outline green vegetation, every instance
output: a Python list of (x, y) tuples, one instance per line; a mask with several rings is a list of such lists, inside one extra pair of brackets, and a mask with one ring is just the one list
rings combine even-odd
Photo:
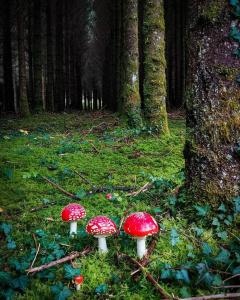
[[(186, 201), (183, 191), (179, 190), (184, 178), (182, 171), (184, 164), (182, 152), (185, 138), (185, 125), (182, 119), (169, 120), (171, 134), (160, 138), (148, 128), (139, 129), (128, 129), (116, 115), (101, 112), (93, 114), (44, 114), (23, 119), (1, 119), (0, 146), (0, 156), (1, 166), (0, 175), (1, 193), (0, 216), (0, 245), (2, 253), (0, 258), (1, 298), (30, 300), (51, 299), (122, 299), (159, 299), (159, 294), (141, 273), (137, 281), (132, 280), (130, 273), (135, 269), (127, 260), (117, 259), (117, 253), (125, 253), (136, 258), (136, 241), (131, 239), (121, 231), (117, 238), (108, 238), (109, 252), (107, 256), (99, 256), (95, 238), (85, 233), (85, 225), (90, 218), (97, 215), (105, 215), (111, 217), (118, 226), (125, 212), (144, 211), (151, 213), (160, 224), (161, 232), (147, 269), (168, 293), (184, 297), (188, 295), (214, 293), (220, 291), (211, 286), (221, 286), (223, 279), (239, 272), (239, 240), (236, 236), (229, 245), (228, 238), (237, 234), (235, 228), (239, 221), (240, 199), (236, 198), (232, 207), (219, 206), (216, 212), (212, 212), (210, 207), (189, 204), (186, 209)], [(25, 270), (29, 268), (36, 254), (36, 243), (41, 245), (34, 266), (38, 266), (65, 256), (74, 251), (81, 251), (88, 245), (94, 250), (87, 256), (28, 277)], [(87, 217), (79, 223), (77, 238), (69, 239), (69, 225), (61, 221), (60, 214), (63, 207), (70, 202), (80, 202), (86, 208)], [(127, 195), (128, 192), (115, 191), (114, 186), (133, 187), (135, 191), (148, 182), (152, 183), (152, 188), (136, 197)], [(66, 190), (76, 195), (80, 200), (72, 200), (44, 181), (41, 176), (46, 176)], [(83, 274), (85, 280), (80, 291), (76, 292), (72, 283), (73, 275)], [(114, 197), (110, 200), (106, 200), (106, 193), (88, 193), (93, 189), (92, 185), (99, 187), (107, 187)], [(91, 184), (84, 182), (74, 171), (81, 173)], [(149, 237), (148, 244), (152, 241)]]

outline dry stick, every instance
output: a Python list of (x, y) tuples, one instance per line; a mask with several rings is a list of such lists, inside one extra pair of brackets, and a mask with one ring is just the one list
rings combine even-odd
[(237, 277), (240, 277), (240, 274), (236, 274), (232, 276), (228, 278), (227, 278), (224, 280), (222, 281), (224, 282), (228, 281)]
[(143, 192), (147, 191), (151, 186), (152, 188), (152, 183), (148, 182), (149, 183), (144, 184), (144, 186), (143, 186), (137, 191), (127, 194), (127, 196), (134, 196), (134, 197), (138, 195)]
[(213, 286), (213, 288), (218, 289), (229, 289), (236, 288), (240, 288), (240, 285), (230, 285), (226, 286)]
[(131, 257), (125, 254), (121, 254), (119, 255), (125, 258), (126, 258), (139, 267), (146, 277), (155, 287), (161, 296), (165, 298), (166, 299), (174, 299), (173, 297), (166, 292), (153, 277), (149, 272), (145, 270), (143, 266), (138, 261)]
[[(150, 256), (153, 252), (157, 244), (157, 240), (158, 240), (157, 238), (153, 238), (149, 246), (146, 254), (141, 261), (141, 265), (144, 267), (148, 265), (149, 263), (149, 258)], [(135, 281), (138, 277), (138, 273), (142, 270), (138, 269), (134, 271), (130, 274), (135, 278)]]
[(46, 177), (45, 176), (41, 176), (44, 180), (60, 191), (64, 194), (73, 199), (75, 199), (79, 200), (79, 198), (75, 195), (65, 190), (59, 185), (55, 183)]
[(39, 243), (37, 248), (35, 256), (31, 264), (30, 269), (32, 269), (37, 257), (40, 250), (41, 245), (39, 244), (41, 243)]
[(26, 270), (27, 274), (30, 274), (43, 271), (44, 270), (55, 266), (72, 260), (81, 256), (83, 256), (89, 253), (92, 250), (88, 247), (81, 252), (74, 252), (69, 255), (65, 257), (40, 266), (39, 267), (31, 268), (30, 268)]
[(87, 184), (88, 184), (93, 188), (95, 188), (95, 186), (84, 176), (79, 172), (74, 170), (73, 172), (77, 175)]
[(240, 293), (230, 293), (226, 294), (220, 294), (205, 296), (194, 297), (179, 299), (180, 300), (209, 300), (216, 299), (220, 300), (225, 299), (240, 299)]

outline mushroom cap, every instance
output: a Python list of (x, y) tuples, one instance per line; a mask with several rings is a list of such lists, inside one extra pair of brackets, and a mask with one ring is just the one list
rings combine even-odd
[(81, 275), (77, 275), (79, 276), (75, 276), (74, 279), (75, 284), (82, 284), (83, 280), (84, 282), (84, 277)]
[(85, 217), (86, 216), (86, 212), (83, 206), (80, 205), (76, 203), (71, 203), (64, 207), (61, 213), (62, 219), (62, 220), (67, 222), (76, 221)]
[(111, 235), (115, 233), (117, 229), (116, 225), (112, 220), (107, 217), (103, 216), (97, 216), (89, 220), (89, 221), (86, 227), (86, 232), (93, 235), (102, 236), (107, 236)]
[(136, 237), (142, 237), (149, 236), (158, 232), (159, 231), (159, 227), (156, 221), (150, 214), (143, 212), (136, 212), (131, 214), (126, 218), (126, 219), (123, 227), (125, 232), (130, 235)]

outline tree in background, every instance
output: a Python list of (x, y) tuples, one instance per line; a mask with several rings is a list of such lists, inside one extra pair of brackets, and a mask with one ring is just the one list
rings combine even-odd
[(4, 110), (7, 112), (15, 112), (14, 101), (13, 78), (12, 64), (12, 60), (11, 31), (11, 17), (10, 10), (12, 1), (3, 1), (2, 9), (3, 27), (3, 63), (4, 85)]
[(138, 1), (132, 0), (123, 1), (123, 38), (124, 36), (123, 44), (123, 48), (122, 65), (123, 63), (122, 78), (121, 95), (122, 109), (123, 113), (127, 115), (130, 125), (136, 127), (140, 126), (142, 124), (141, 111), (141, 101), (139, 91), (139, 61), (138, 38)]
[(214, 206), (219, 206), (220, 201), (231, 201), (232, 197), (240, 194), (240, 160), (238, 151), (240, 132), (240, 88), (236, 80), (239, 73), (240, 63), (239, 58), (232, 56), (237, 44), (229, 39), (229, 33), (231, 29), (232, 21), (230, 5), (224, 0), (200, 1), (193, 1), (189, 1), (189, 24), (187, 86), (186, 97), (187, 119), (187, 139), (185, 151), (186, 167), (186, 183), (188, 191), (197, 201), (209, 203)]
[(164, 11), (163, 0), (153, 0), (151, 1), (144, 1), (143, 12), (143, 70), (144, 74), (143, 83), (144, 111), (147, 124), (151, 126), (158, 126), (163, 133), (168, 133), (168, 126), (166, 106), (166, 76), (165, 71), (166, 67), (165, 50), (165, 28)]
[(26, 67), (25, 46), (25, 25), (24, 18), (25, 6), (24, 8), (23, 2), (26, 4), (26, 1), (22, 1), (18, 0), (17, 15), (17, 23), (18, 45), (18, 57), (19, 67), (18, 65), (19, 71), (19, 111), (20, 115), (24, 116), (28, 116), (30, 114), (27, 93), (27, 88), (26, 71)]

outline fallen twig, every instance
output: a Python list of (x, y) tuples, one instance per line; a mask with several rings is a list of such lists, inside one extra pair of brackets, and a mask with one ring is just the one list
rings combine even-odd
[(37, 258), (38, 254), (40, 250), (41, 245), (40, 244), (39, 242), (37, 249), (36, 248), (36, 253), (34, 258), (31, 264), (30, 269), (32, 269), (35, 262)]
[(81, 252), (73, 252), (69, 255), (60, 259), (53, 261), (47, 264), (42, 265), (38, 267), (32, 268), (30, 268), (26, 270), (27, 274), (30, 274), (43, 271), (44, 270), (55, 266), (72, 260), (81, 256), (83, 256), (89, 253), (92, 250), (88, 247)]
[(240, 288), (240, 285), (227, 285), (229, 286), (225, 285), (227, 286), (213, 286), (213, 288), (218, 289), (229, 289), (236, 288)]
[(168, 294), (159, 284), (148, 271), (146, 271), (142, 264), (133, 258), (125, 254), (122, 253), (118, 255), (129, 260), (133, 263), (139, 267), (146, 277), (155, 287), (161, 296), (165, 298), (163, 299), (177, 299)]
[(131, 196), (135, 197), (141, 193), (142, 193), (148, 190), (152, 187), (152, 183), (149, 182), (145, 184), (137, 191), (127, 194), (127, 196)]
[(73, 199), (75, 199), (79, 200), (79, 198), (75, 195), (63, 189), (61, 186), (47, 178), (48, 177), (42, 176), (41, 176), (44, 180), (60, 191), (64, 194)]
[(33, 207), (30, 211), (30, 212), (34, 212), (47, 208), (52, 205), (55, 205), (57, 203), (55, 202), (51, 202), (51, 203), (37, 207)]
[(204, 296), (194, 297), (179, 299), (180, 300), (209, 300), (216, 299), (220, 300), (225, 299), (240, 299), (240, 293), (229, 293), (225, 294), (220, 294)]
[(105, 186), (103, 187), (96, 187), (87, 193), (90, 194), (99, 193), (113, 191), (120, 191), (127, 192), (132, 191), (136, 188), (134, 187), (118, 186), (108, 186), (110, 187)]
[(232, 276), (227, 278), (224, 280), (222, 281), (224, 282), (228, 281), (237, 277), (240, 277), (240, 274), (236, 274)]
[(73, 172), (81, 178), (85, 183), (89, 185), (93, 188), (95, 188), (95, 186), (89, 181), (91, 180), (89, 180), (79, 172), (75, 170)]

